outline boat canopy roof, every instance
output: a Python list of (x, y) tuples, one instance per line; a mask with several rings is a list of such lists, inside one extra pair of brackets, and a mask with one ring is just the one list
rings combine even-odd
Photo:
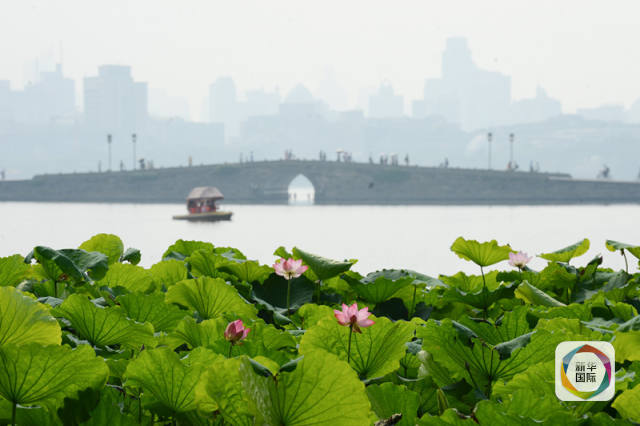
[(191, 190), (186, 200), (206, 199), (210, 199), (217, 200), (224, 198), (223, 194), (215, 187), (208, 186), (204, 187), (197, 187)]

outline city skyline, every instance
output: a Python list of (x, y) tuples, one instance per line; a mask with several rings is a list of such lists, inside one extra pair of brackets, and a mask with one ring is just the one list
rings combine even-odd
[[(408, 99), (394, 89), (393, 82), (385, 80), (354, 108), (338, 108), (325, 97), (315, 95), (301, 82), (284, 94), (279, 91), (252, 90), (240, 91), (232, 75), (219, 77), (209, 85), (201, 120), (190, 119), (188, 102), (178, 97), (171, 96), (163, 89), (149, 89), (149, 82), (135, 81), (131, 65), (99, 65), (97, 75), (88, 76), (77, 82), (64, 76), (62, 64), (56, 62), (54, 71), (41, 70), (23, 90), (12, 90), (10, 81), (0, 80), (0, 122), (31, 124), (82, 122), (105, 131), (124, 130), (131, 133), (143, 128), (148, 118), (180, 118), (189, 122), (223, 123), (225, 127), (225, 141), (231, 142), (240, 136), (248, 120), (253, 117), (282, 115), (295, 110), (330, 118), (331, 114), (352, 112), (373, 119), (438, 117), (458, 126), (466, 132), (506, 125), (540, 122), (563, 114), (562, 102), (549, 96), (543, 87), (537, 86), (535, 97), (517, 100), (512, 98), (512, 76), (480, 68), (475, 62), (467, 38), (451, 37), (446, 40), (441, 62), (440, 77), (425, 79), (422, 96)], [(577, 114), (587, 119), (617, 122), (640, 122), (640, 97), (627, 109), (621, 104), (607, 104), (577, 110)], [(338, 89), (337, 82), (326, 79), (325, 84), (327, 90)], [(82, 92), (81, 97), (75, 94), (78, 85)], [(81, 111), (77, 108), (78, 100), (84, 105)]]
[[(0, 47), (0, 79), (11, 80), (14, 89), (22, 86), (24, 72), (33, 66), (33, 56), (49, 57), (51, 65), (61, 58), (68, 77), (78, 82), (95, 73), (99, 64), (131, 65), (134, 80), (148, 82), (150, 90), (163, 89), (167, 96), (187, 101), (190, 118), (200, 120), (208, 115), (202, 111), (210, 84), (221, 76), (233, 76), (240, 94), (252, 89), (279, 90), (282, 96), (298, 84), (305, 84), (316, 97), (325, 98), (334, 109), (349, 109), (366, 104), (366, 99), (384, 80), (392, 82), (395, 92), (403, 96), (407, 112), (422, 92), (425, 78), (439, 78), (440, 58), (446, 38), (456, 36), (466, 37), (479, 68), (512, 76), (512, 98), (516, 100), (534, 97), (538, 87), (544, 88), (549, 97), (561, 100), (565, 114), (602, 105), (619, 104), (627, 108), (640, 96), (640, 63), (633, 41), (638, 30), (633, 19), (640, 11), (636, 2), (622, 2), (614, 9), (598, 2), (507, 2), (494, 0), (478, 4), (462, 1), (435, 5), (410, 1), (394, 8), (383, 2), (350, 2), (346, 5), (329, 2), (318, 5), (302, 5), (289, 1), (265, 4), (250, 2), (241, 5), (195, 1), (180, 9), (163, 2), (71, 2), (15, 2), (0, 19), (0, 37), (16, 41)], [(78, 83), (77, 96), (82, 93)]]

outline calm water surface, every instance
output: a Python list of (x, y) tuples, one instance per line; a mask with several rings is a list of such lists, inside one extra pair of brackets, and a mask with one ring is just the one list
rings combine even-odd
[[(75, 247), (96, 233), (113, 233), (121, 237), (126, 247), (136, 247), (142, 251), (142, 266), (148, 266), (160, 260), (165, 249), (179, 238), (210, 241), (217, 245), (237, 247), (249, 257), (270, 265), (275, 258), (272, 253), (280, 245), (290, 248), (296, 246), (308, 251), (336, 259), (355, 258), (360, 260), (354, 269), (364, 273), (381, 268), (411, 268), (430, 275), (449, 274), (458, 271), (477, 272), (475, 267), (449, 251), (449, 247), (458, 236), (482, 240), (497, 239), (501, 244), (508, 243), (515, 249), (534, 254), (562, 248), (587, 236), (592, 241), (589, 253), (576, 260), (576, 264), (584, 264), (599, 252), (605, 256), (605, 265), (617, 269), (625, 267), (620, 254), (608, 252), (603, 244), (607, 238), (640, 245), (640, 205), (592, 206), (495, 207), (477, 206), (292, 206), (226, 205), (225, 209), (234, 211), (233, 221), (214, 223), (193, 223), (171, 220), (172, 214), (184, 214), (184, 206), (176, 204), (150, 205), (120, 204), (32, 203), (0, 202), (0, 255), (27, 254), (35, 245), (45, 245), (55, 248)], [(542, 267), (544, 260), (537, 259), (531, 263), (534, 268)], [(637, 270), (637, 262), (631, 261), (631, 269)], [(505, 261), (500, 267), (508, 268)]]

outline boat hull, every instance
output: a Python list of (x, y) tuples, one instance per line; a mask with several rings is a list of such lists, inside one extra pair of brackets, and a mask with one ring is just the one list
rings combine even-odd
[(195, 213), (184, 215), (174, 215), (173, 218), (175, 220), (200, 221), (220, 221), (231, 220), (232, 212), (218, 211), (220, 212), (211, 212)]

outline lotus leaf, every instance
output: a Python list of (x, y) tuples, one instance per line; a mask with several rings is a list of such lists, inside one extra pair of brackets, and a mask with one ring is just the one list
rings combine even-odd
[(471, 261), (482, 267), (489, 266), (504, 260), (507, 260), (509, 253), (513, 251), (509, 245), (501, 246), (494, 240), (487, 242), (480, 243), (475, 240), (466, 240), (461, 237), (456, 239), (450, 249), (461, 258)]
[(272, 377), (264, 377), (256, 375), (247, 360), (243, 362), (240, 372), (245, 390), (256, 416), (263, 419), (264, 424), (275, 426), (285, 424), (289, 426), (317, 424), (330, 424), (338, 426), (362, 425), (364, 419), (368, 418), (370, 406), (364, 391), (364, 386), (350, 367), (344, 362), (337, 359), (334, 355), (324, 351), (311, 351), (300, 361), (292, 372), (281, 372), (275, 381)]
[[(384, 317), (376, 318), (372, 316), (375, 322), (374, 326), (362, 329), (362, 334), (353, 333), (351, 349), (350, 364), (363, 379), (371, 379), (383, 376), (397, 369), (401, 358), (406, 354), (405, 342), (411, 339), (415, 327), (410, 323), (403, 321), (392, 322)], [(335, 319), (328, 318), (321, 321), (306, 332), (300, 343), (300, 353), (305, 354), (320, 349), (334, 354), (343, 360), (347, 359), (349, 328), (339, 325)]]
[(111, 288), (121, 287), (130, 292), (146, 292), (152, 290), (154, 286), (153, 276), (148, 271), (141, 267), (131, 264), (117, 263), (110, 266), (104, 278), (96, 283), (100, 286), (105, 286)]
[(14, 256), (0, 257), (0, 287), (7, 286), (14, 287), (23, 281), (26, 277), (29, 270), (29, 265), (25, 264), (22, 256), (18, 255), (12, 255)]
[(58, 307), (53, 312), (57, 316), (66, 318), (80, 337), (94, 345), (103, 347), (118, 344), (138, 348), (142, 345), (150, 346), (154, 345), (152, 324), (141, 324), (128, 319), (119, 309), (98, 307), (81, 294), (72, 294)]
[(302, 250), (295, 247), (293, 249), (293, 254), (297, 259), (301, 259), (306, 264), (315, 276), (310, 279), (315, 280), (325, 280), (339, 275), (349, 270), (356, 261), (347, 261), (341, 262), (322, 257)]
[(23, 405), (58, 405), (64, 397), (74, 397), (78, 391), (88, 388), (100, 388), (106, 381), (108, 373), (108, 368), (103, 360), (96, 357), (94, 352), (88, 345), (82, 345), (74, 349), (67, 346), (45, 346), (35, 343), (20, 346), (6, 346), (0, 347), (0, 395), (12, 403)]
[(565, 263), (569, 262), (572, 258), (580, 256), (587, 252), (590, 246), (590, 241), (586, 238), (574, 244), (558, 250), (553, 252), (540, 254), (539, 256), (545, 259), (550, 261), (561, 262)]
[(111, 264), (118, 262), (124, 251), (124, 246), (122, 241), (117, 235), (101, 233), (94, 236), (80, 245), (79, 248), (89, 252), (99, 252), (105, 254), (108, 259), (108, 263)]
[(214, 318), (224, 313), (234, 313), (243, 318), (255, 318), (256, 314), (255, 308), (241, 297), (235, 288), (219, 278), (201, 277), (203, 278), (184, 280), (169, 288), (166, 295), (166, 301), (169, 303), (176, 303), (197, 312), (201, 318), (206, 319)]
[(61, 329), (57, 322), (51, 315), (48, 308), (20, 291), (12, 287), (0, 287), (0, 347), (7, 345), (21, 345), (29, 343), (38, 343), (44, 345), (59, 345), (61, 341)]

